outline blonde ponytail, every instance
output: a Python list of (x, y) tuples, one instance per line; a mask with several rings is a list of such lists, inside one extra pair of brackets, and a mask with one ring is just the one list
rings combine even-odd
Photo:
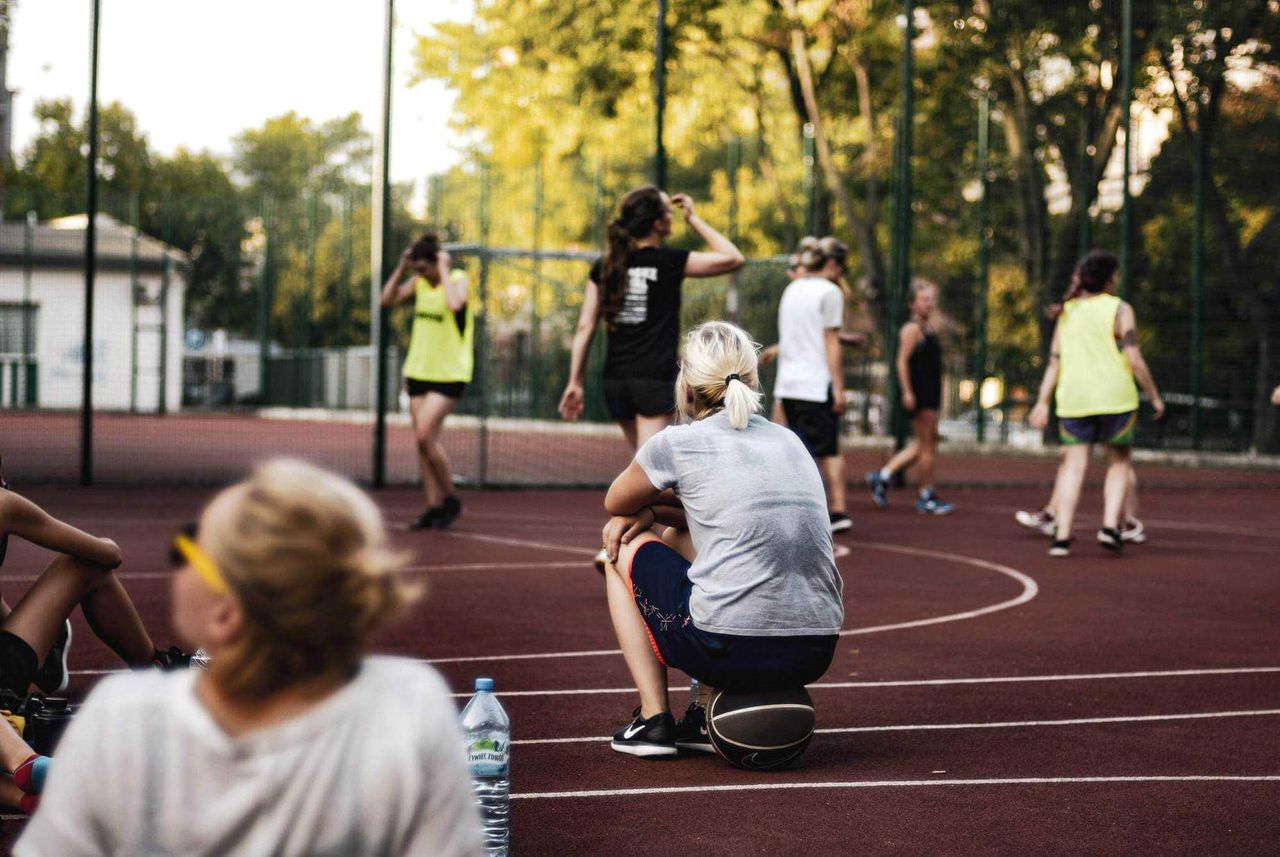
[(676, 385), (677, 408), (682, 416), (694, 420), (700, 420), (722, 409), (727, 413), (731, 427), (739, 430), (746, 427), (752, 414), (761, 411), (761, 394), (759, 390), (757, 347), (742, 329), (725, 322), (712, 321), (698, 326), (689, 331), (685, 338), (680, 370)]

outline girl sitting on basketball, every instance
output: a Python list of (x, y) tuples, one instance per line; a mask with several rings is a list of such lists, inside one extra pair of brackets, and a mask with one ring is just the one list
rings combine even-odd
[[(606, 589), (613, 625), (641, 700), (632, 722), (613, 737), (613, 750), (643, 757), (672, 756), (682, 747), (711, 750), (701, 733), (706, 714), (695, 704), (677, 726), (667, 700), (667, 666), (678, 668), (710, 688), (739, 691), (799, 688), (820, 678), (831, 663), (843, 618), (842, 581), (836, 568), (823, 483), (814, 461), (796, 434), (761, 417), (756, 347), (741, 329), (723, 322), (707, 322), (687, 333), (675, 389), (677, 408), (688, 423), (666, 428), (648, 441), (610, 488), (604, 505), (612, 517), (602, 533), (610, 563)], [(660, 539), (651, 529), (656, 523), (668, 527)]]

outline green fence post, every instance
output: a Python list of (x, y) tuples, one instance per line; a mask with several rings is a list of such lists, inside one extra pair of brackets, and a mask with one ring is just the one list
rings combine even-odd
[(1194, 134), (1193, 182), (1194, 208), (1192, 246), (1192, 310), (1190, 356), (1191, 360), (1191, 393), (1193, 398), (1190, 425), (1193, 449), (1200, 449), (1202, 441), (1202, 421), (1203, 347), (1204, 261), (1203, 255), (1204, 229), (1205, 136), (1200, 116), (1197, 112)]
[(259, 278), (258, 334), (259, 344), (259, 402), (264, 405), (269, 404), (270, 356), (270, 333), (273, 298), (273, 249), (275, 241), (273, 234), (273, 209), (271, 197), (264, 197), (262, 204), (262, 229), (265, 240), (262, 269)]
[(904, 18), (902, 73), (902, 112), (900, 123), (898, 198), (896, 207), (897, 241), (893, 293), (890, 298), (890, 330), (887, 338), (889, 358), (887, 365), (889, 400), (886, 404), (892, 415), (891, 421), (896, 447), (901, 448), (905, 443), (906, 423), (901, 412), (895, 366), (897, 350), (898, 321), (900, 304), (907, 294), (910, 283), (910, 257), (912, 214), (912, 169), (911, 165), (914, 106), (913, 91), (914, 62), (913, 53), (914, 19), (914, 0), (903, 0)]
[(34, 332), (32, 328), (32, 319), (34, 312), (32, 301), (33, 253), (34, 235), (37, 219), (36, 211), (29, 210), (24, 221), (23, 262), (22, 340), (24, 383), (23, 399), (26, 406), (33, 406), (37, 405), (36, 388), (37, 369), (32, 353)]
[(529, 400), (530, 416), (537, 418), (540, 414), (541, 392), (543, 383), (541, 360), (541, 331), (540, 300), (542, 288), (542, 273), (541, 242), (543, 223), (544, 170), (542, 154), (540, 150), (535, 163), (533, 223), (533, 266), (531, 292), (532, 314), (530, 332), (530, 395)]
[[(727, 156), (728, 183), (730, 195), (728, 232), (730, 241), (736, 244), (739, 237), (738, 221), (739, 215), (738, 173), (741, 160), (741, 138), (735, 134), (729, 141)], [(730, 274), (729, 287), (726, 296), (726, 313), (729, 321), (734, 324), (739, 324), (739, 272), (735, 271)]]
[(802, 138), (802, 156), (804, 168), (805, 212), (805, 235), (812, 235), (815, 229), (817, 200), (815, 167), (816, 153), (815, 128), (811, 122), (806, 122), (803, 127)]
[(139, 197), (136, 192), (130, 195), (129, 206), (129, 222), (131, 228), (129, 266), (130, 312), (130, 413), (137, 413), (139, 341), (138, 306), (137, 296), (139, 284), (138, 275), (139, 223), (140, 222)]
[(977, 313), (975, 335), (976, 352), (973, 369), (974, 387), (974, 401), (976, 405), (976, 439), (979, 444), (985, 443), (985, 413), (981, 398), (982, 388), (987, 369), (987, 324), (989, 281), (989, 256), (990, 244), (988, 219), (990, 102), (990, 93), (984, 90), (979, 94), (978, 109), (978, 163), (980, 183), (979, 222)]
[(488, 216), (489, 194), (489, 170), (487, 161), (481, 160), (479, 168), (481, 182), (479, 206), (479, 230), (480, 246), (479, 251), (480, 271), (478, 287), (480, 310), (475, 319), (476, 344), (477, 352), (483, 358), (477, 363), (480, 370), (478, 397), (479, 421), (478, 484), (482, 486), (488, 482), (488, 427), (487, 423), (489, 408), (488, 394), (489, 368), (491, 356), (488, 344), (487, 316), (488, 304), (489, 250), (489, 220)]
[(667, 5), (666, 0), (657, 0), (657, 11), (655, 23), (654, 59), (655, 114), (654, 127), (655, 135), (653, 176), (655, 185), (661, 189), (665, 189), (667, 180), (667, 159), (664, 141), (664, 118), (666, 102), (665, 70), (667, 27), (666, 29)]
[(1121, 93), (1122, 127), (1124, 132), (1122, 208), (1120, 214), (1119, 242), (1120, 282), (1119, 295), (1123, 299), (1128, 301), (1131, 289), (1131, 255), (1132, 212), (1130, 184), (1133, 150), (1133, 140), (1131, 114), (1133, 79), (1132, 71), (1133, 23), (1133, 0), (1122, 0)]

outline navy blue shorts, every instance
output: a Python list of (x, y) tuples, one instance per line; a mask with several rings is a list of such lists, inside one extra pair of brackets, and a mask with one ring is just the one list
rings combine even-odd
[(688, 577), (689, 561), (658, 539), (645, 542), (635, 551), (628, 574), (631, 590), (644, 618), (653, 650), (664, 665), (676, 668), (712, 687), (732, 692), (790, 689), (810, 684), (826, 673), (834, 654), (839, 635), (749, 636), (714, 633), (696, 628), (689, 614), (689, 600), (693, 585)]
[(670, 381), (641, 378), (604, 378), (601, 383), (606, 406), (611, 418), (617, 421), (630, 421), (638, 416), (655, 417), (673, 413), (675, 409), (674, 388), (674, 378)]

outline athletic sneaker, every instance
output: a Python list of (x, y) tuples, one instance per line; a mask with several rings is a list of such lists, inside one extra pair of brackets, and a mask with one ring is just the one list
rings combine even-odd
[(1108, 550), (1118, 554), (1122, 552), (1123, 546), (1122, 538), (1119, 530), (1112, 528), (1104, 527), (1099, 529), (1096, 536), (1098, 543)]
[(175, 646), (171, 646), (167, 651), (156, 650), (151, 663), (152, 666), (163, 671), (168, 671), (189, 668), (192, 656)]
[(596, 570), (602, 575), (606, 573), (609, 560), (607, 551), (603, 548), (593, 557), (593, 563)]
[(1144, 525), (1140, 520), (1131, 517), (1125, 519), (1120, 528), (1120, 537), (1123, 542), (1137, 544), (1141, 544), (1146, 542), (1147, 538)]
[(1044, 535), (1052, 537), (1056, 532), (1056, 517), (1053, 511), (1046, 509), (1042, 509), (1036, 512), (1031, 512), (1020, 510), (1015, 513), (1015, 519), (1020, 525), (1037, 531)]
[(705, 707), (695, 702), (691, 702), (684, 716), (675, 726), (675, 746), (679, 749), (710, 753), (716, 753), (708, 732)]
[(830, 532), (836, 533), (848, 530), (852, 527), (852, 521), (848, 514), (844, 512), (831, 512), (829, 517), (830, 519)]
[(435, 528), (443, 513), (443, 507), (431, 507), (426, 510), (409, 525), (410, 530), (418, 530)]
[(449, 527), (457, 517), (459, 517), (462, 511), (462, 504), (459, 498), (455, 495), (451, 495), (445, 498), (440, 515), (435, 524), (436, 527), (442, 529)]
[(1048, 551), (1050, 557), (1060, 558), (1070, 556), (1071, 552), (1071, 545), (1074, 539), (1068, 538), (1066, 539), (1054, 539)]
[(934, 491), (931, 490), (920, 495), (916, 503), (916, 508), (919, 513), (933, 515), (944, 515), (949, 514), (954, 511), (954, 505), (941, 500)]
[(675, 757), (679, 754), (675, 744), (675, 722), (670, 712), (663, 712), (646, 720), (641, 717), (639, 706), (633, 711), (633, 720), (629, 725), (615, 734), (611, 743), (611, 748), (616, 751), (645, 758)]
[(33, 683), (45, 694), (55, 694), (65, 690), (69, 683), (68, 656), (72, 639), (72, 629), (69, 621), (64, 621), (62, 629), (33, 679)]
[(869, 486), (872, 498), (876, 505), (882, 509), (888, 506), (887, 492), (889, 487), (888, 480), (884, 479), (878, 471), (872, 471), (867, 474), (866, 480)]

